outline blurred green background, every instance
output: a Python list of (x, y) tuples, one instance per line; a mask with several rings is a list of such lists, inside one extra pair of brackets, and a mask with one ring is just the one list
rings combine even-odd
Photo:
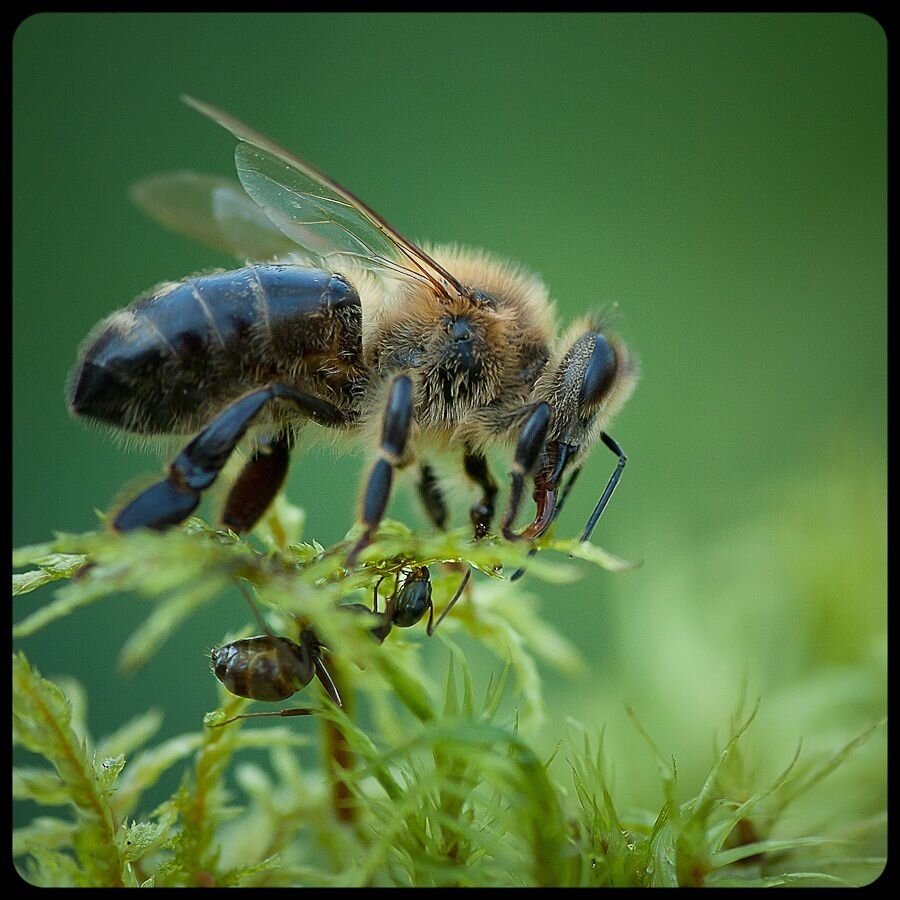
[[(593, 539), (619, 555), (644, 561), (640, 570), (620, 575), (596, 573), (565, 589), (524, 582), (543, 597), (541, 612), (584, 653), (589, 669), (576, 681), (543, 666), (552, 713), (537, 740), (551, 751), (570, 715), (596, 730), (607, 722), (607, 742), (620, 784), (634, 802), (660, 796), (653, 765), (623, 713), (627, 701), (688, 780), (705, 766), (743, 687), (763, 705), (751, 735), (767, 765), (783, 768), (801, 734), (811, 749), (835, 747), (883, 711), (885, 694), (886, 272), (886, 40), (878, 23), (862, 15), (47, 15), (27, 19), (15, 34), (13, 67), (14, 209), (14, 544), (46, 541), (53, 531), (87, 531), (125, 482), (163, 464), (153, 453), (128, 450), (66, 415), (63, 384), (91, 325), (158, 281), (233, 262), (157, 227), (129, 204), (127, 187), (149, 173), (182, 168), (233, 175), (231, 138), (177, 100), (184, 91), (223, 107), (339, 178), (411, 238), (468, 243), (520, 261), (544, 276), (564, 323), (590, 308), (618, 303), (619, 329), (641, 361), (642, 382), (611, 431), (630, 456), (622, 483)], [(101, 734), (152, 704), (165, 708), (168, 734), (194, 728), (216, 699), (206, 650), (248, 617), (236, 593), (193, 621), (150, 667), (126, 682), (115, 670), (115, 652), (146, 611), (129, 599), (85, 609), (21, 643), (43, 674), (70, 673), (89, 684), (92, 729)], [(297, 457), (288, 492), (307, 512), (306, 534), (327, 544), (340, 538), (355, 516), (360, 459), (315, 452)], [(614, 465), (610, 453), (597, 449), (561, 521), (559, 533), (577, 534)], [(875, 809), (883, 801), (883, 748), (875, 743), (840, 803)], [(423, 521), (412, 496), (399, 495), (390, 513), (411, 523)], [(440, 682), (447, 652), (436, 643), (425, 655)], [(49, 598), (46, 591), (23, 597), (17, 618)]]

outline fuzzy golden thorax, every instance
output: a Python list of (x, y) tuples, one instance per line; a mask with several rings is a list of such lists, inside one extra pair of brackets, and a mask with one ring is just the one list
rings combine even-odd
[(419, 285), (406, 289), (400, 302), (386, 304), (372, 333), (373, 367), (384, 375), (401, 370), (411, 375), (416, 385), (416, 418), (425, 428), (457, 425), (471, 412), (495, 403), (521, 403), (548, 358), (548, 343), (552, 330), (552, 313), (544, 287), (537, 278), (510, 264), (492, 259), (482, 252), (443, 248), (435, 251), (436, 257), (466, 287), (466, 295), (447, 298)]

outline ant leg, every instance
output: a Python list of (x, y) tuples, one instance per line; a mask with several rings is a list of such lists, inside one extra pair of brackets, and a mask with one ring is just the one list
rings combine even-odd
[(501, 527), (502, 535), (508, 540), (518, 540), (529, 535), (512, 532), (512, 526), (521, 503), (525, 479), (533, 469), (544, 446), (550, 420), (550, 406), (545, 402), (536, 404), (523, 425), (516, 447), (511, 475), (511, 490), (506, 512)]
[(423, 463), (420, 467), (420, 479), (417, 484), (418, 491), (426, 512), (432, 523), (441, 531), (445, 529), (448, 513), (445, 499), (434, 471), (430, 465)]
[(394, 469), (402, 466), (413, 414), (412, 383), (408, 376), (400, 375), (393, 380), (384, 413), (379, 458), (372, 469), (364, 493), (362, 515), (363, 533), (349, 553), (346, 562), (347, 567), (354, 566), (360, 552), (371, 543), (374, 534), (384, 515), (390, 494)]
[(313, 715), (322, 711), (314, 708), (290, 708), (281, 710), (247, 713), (235, 716), (222, 722), (211, 724), (206, 727), (223, 727), (236, 721), (244, 719), (267, 717), (287, 717)]
[(587, 524), (581, 537), (582, 542), (589, 540), (593, 530), (611, 497), (619, 481), (623, 469), (627, 461), (627, 457), (614, 439), (604, 432), (601, 432), (601, 439), (605, 446), (618, 456), (618, 463), (605, 488)]
[(463, 462), (466, 475), (482, 489), (482, 499), (470, 507), (470, 517), (474, 530), (474, 536), (476, 540), (483, 538), (489, 532), (495, 509), (494, 503), (498, 490), (498, 486), (491, 474), (487, 461), (484, 455), (467, 447), (463, 458)]
[(221, 518), (223, 524), (237, 533), (248, 532), (262, 516), (273, 500), (283, 484), (288, 470), (292, 441), (285, 434), (277, 437), (258, 441), (253, 453), (230, 490)]
[[(373, 601), (372, 612), (378, 614), (378, 591), (381, 585), (388, 575), (382, 575), (376, 584), (373, 591)], [(399, 572), (398, 572), (395, 579), (394, 596), (397, 591), (397, 583), (399, 579)]]
[[(334, 704), (339, 707), (343, 706), (340, 695), (335, 685), (320, 656), (317, 653), (313, 658), (315, 673), (327, 694)], [(295, 713), (299, 715), (304, 713)]]
[(247, 602), (255, 619), (265, 633), (272, 635), (271, 631), (257, 608), (256, 604), (253, 600), (250, 592), (240, 579), (235, 578), (234, 583)]
[[(251, 392), (238, 399), (216, 417), (178, 456), (170, 466), (168, 476), (144, 491), (119, 512), (113, 523), (114, 530), (126, 531), (143, 526), (161, 530), (181, 522), (196, 509), (203, 493), (215, 480), (246, 431), (265, 404), (275, 399), (291, 401), (302, 414), (323, 425), (337, 426), (348, 423), (347, 414), (329, 402), (281, 384), (274, 384)], [(256, 523), (244, 521), (247, 528)]]

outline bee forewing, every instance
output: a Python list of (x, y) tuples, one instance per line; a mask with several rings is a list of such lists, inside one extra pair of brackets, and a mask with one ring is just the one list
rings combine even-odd
[(223, 251), (242, 261), (262, 261), (285, 256), (296, 251), (295, 245), (271, 221), (236, 180), (187, 171), (181, 171), (150, 176), (135, 183), (130, 190), (131, 198), (140, 209), (160, 224), (216, 250)]
[(336, 256), (350, 256), (360, 261), (365, 267), (387, 276), (425, 281), (424, 276), (410, 270), (395, 246), (379, 229), (345, 201), (329, 192), (325, 186), (257, 147), (240, 143), (235, 150), (235, 161), (241, 183), (249, 196), (256, 201), (275, 226), (298, 245), (324, 262)]
[(312, 166), (223, 111), (184, 95), (183, 101), (231, 132), (241, 142), (235, 152), (237, 170), (244, 188), (282, 232), (323, 261), (333, 256), (353, 256), (363, 265), (384, 276), (428, 283), (442, 296), (447, 296), (448, 288), (460, 295), (462, 289), (457, 281), (420, 248), (401, 235), (378, 214), (346, 189)]

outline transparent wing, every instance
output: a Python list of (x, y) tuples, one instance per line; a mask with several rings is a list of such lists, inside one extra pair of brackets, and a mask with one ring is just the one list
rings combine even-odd
[(254, 260), (261, 261), (296, 253), (297, 246), (276, 227), (255, 202), (250, 199), (238, 181), (189, 171), (181, 171), (152, 176), (135, 183), (130, 190), (131, 198), (141, 210), (162, 225), (217, 250), (223, 251), (243, 261)]
[(442, 296), (449, 297), (451, 292), (462, 295), (463, 290), (457, 281), (422, 250), (397, 232), (371, 208), (321, 172), (222, 111), (189, 97), (184, 97), (185, 102), (230, 131), (240, 142), (235, 151), (237, 172), (244, 189), (280, 231), (308, 252), (322, 260), (351, 256), (369, 269), (386, 276), (427, 283)]

